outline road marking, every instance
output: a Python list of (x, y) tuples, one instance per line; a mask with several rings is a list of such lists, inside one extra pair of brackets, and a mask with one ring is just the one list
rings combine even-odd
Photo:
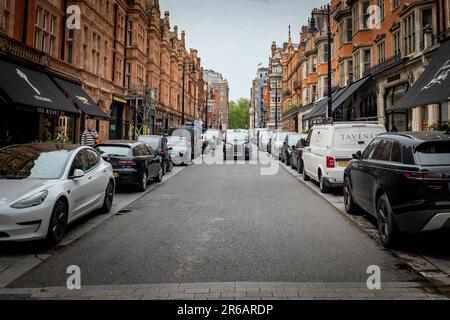
[(0, 288), (4, 288), (14, 281), (22, 276), (52, 256), (55, 251), (71, 244), (109, 219), (115, 216), (122, 210), (151, 192), (176, 176), (189, 167), (174, 167), (173, 171), (164, 177), (162, 183), (155, 183), (149, 186), (146, 191), (141, 193), (119, 194), (115, 194), (115, 201), (117, 196), (120, 200), (114, 203), (110, 214), (103, 215), (94, 213), (94, 216), (68, 232), (58, 246), (50, 250), (48, 254), (40, 255), (31, 254), (21, 255), (3, 256), (0, 260)]

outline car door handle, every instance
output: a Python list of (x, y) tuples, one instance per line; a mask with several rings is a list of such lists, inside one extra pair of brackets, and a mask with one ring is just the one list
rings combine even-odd
[(90, 180), (92, 179), (92, 176), (91, 176), (87, 179)]
[(107, 171), (107, 169), (105, 169), (104, 168), (103, 173), (106, 173)]

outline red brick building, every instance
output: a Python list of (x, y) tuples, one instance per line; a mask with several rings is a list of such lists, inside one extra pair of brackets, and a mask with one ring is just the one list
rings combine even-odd
[[(23, 81), (27, 71), (39, 77), (49, 78), (48, 86), (56, 85), (63, 93), (57, 103), (43, 105), (43, 96), (37, 105), (29, 105), (13, 98), (11, 93), (0, 90), (0, 103), (8, 105), (5, 109), (8, 113), (0, 125), (0, 145), (16, 141), (21, 142), (54, 140), (63, 133), (69, 141), (78, 142), (81, 133), (88, 124), (95, 126), (101, 135), (101, 139), (130, 139), (140, 134), (153, 132), (157, 133), (181, 122), (184, 99), (185, 120), (197, 120), (202, 103), (201, 88), (203, 84), (201, 62), (196, 50), (187, 50), (184, 30), (179, 37), (178, 27), (171, 29), (169, 11), (161, 15), (159, 1), (136, 0), (132, 1), (116, 0), (86, 1), (54, 0), (0, 0), (0, 60), (10, 67), (26, 71), (24, 76), (15, 81)], [(57, 83), (61, 80), (68, 87), (87, 96), (81, 105), (72, 92), (68, 92)]]

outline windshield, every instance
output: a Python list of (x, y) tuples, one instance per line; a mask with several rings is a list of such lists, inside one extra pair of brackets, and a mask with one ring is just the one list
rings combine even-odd
[(288, 145), (291, 146), (296, 145), (298, 142), (302, 137), (303, 136), (295, 134), (293, 135), (288, 136)]
[(171, 136), (173, 137), (168, 137), (167, 140), (168, 147), (181, 146), (185, 146), (187, 145), (186, 140), (184, 137), (179, 137)]
[(65, 150), (48, 152), (41, 152), (29, 149), (11, 147), (0, 150), (0, 179), (15, 179), (17, 180), (28, 179), (49, 180), (61, 178), (63, 174), (70, 156), (69, 152)]
[(131, 152), (131, 148), (127, 146), (120, 146), (104, 145), (100, 145), (96, 147), (96, 150), (102, 155), (100, 156), (120, 157), (129, 157), (132, 155)]
[(417, 154), (421, 165), (429, 166), (436, 165), (441, 165), (450, 166), (450, 141), (441, 141), (439, 142), (428, 142), (421, 145), (417, 148)]
[(277, 141), (279, 142), (283, 142), (285, 139), (287, 135), (287, 133), (279, 133), (276, 138)]
[(151, 146), (153, 148), (151, 149), (156, 149), (160, 148), (160, 145), (161, 137), (157, 136), (142, 136), (138, 138), (140, 142), (144, 142)]
[(227, 140), (230, 141), (235, 141), (235, 140), (239, 141), (243, 141), (247, 140), (247, 134), (240, 132), (237, 132), (233, 133), (229, 133), (227, 136)]

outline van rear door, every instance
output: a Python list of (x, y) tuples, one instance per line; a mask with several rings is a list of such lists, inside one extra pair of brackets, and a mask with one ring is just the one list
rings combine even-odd
[(336, 164), (339, 167), (346, 167), (352, 158), (352, 155), (359, 151), (363, 151), (375, 137), (387, 131), (382, 126), (378, 126), (361, 124), (353, 124), (355, 125), (342, 126), (335, 128), (332, 150), (332, 154), (335, 158)]

